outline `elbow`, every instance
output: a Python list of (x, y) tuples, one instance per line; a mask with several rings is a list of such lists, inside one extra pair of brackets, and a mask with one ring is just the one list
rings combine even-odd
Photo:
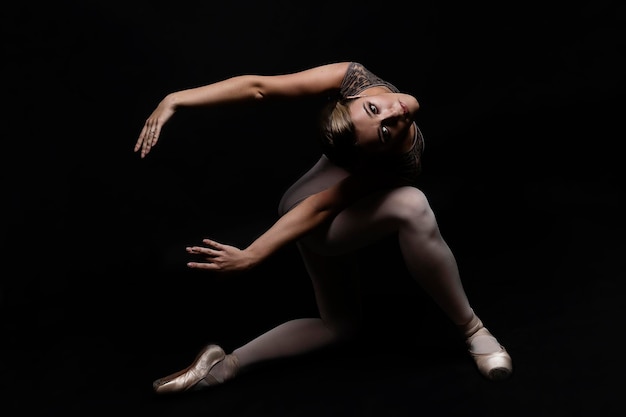
[(236, 95), (247, 100), (259, 101), (264, 100), (267, 96), (267, 89), (264, 84), (261, 76), (255, 75), (240, 75), (232, 78), (232, 80), (237, 82), (233, 87), (236, 91)]
[(266, 97), (266, 96), (264, 92), (261, 88), (254, 88), (253, 91), (252, 96), (255, 102), (256, 101), (263, 101)]
[(334, 205), (330, 204), (323, 199), (315, 198), (317, 196), (312, 196), (307, 199), (314, 217), (317, 219), (317, 223), (321, 223), (325, 221), (334, 215), (338, 210)]
[(268, 96), (267, 87), (264, 85), (262, 77), (258, 76), (250, 75), (247, 76), (248, 80), (248, 89), (249, 87), (251, 97), (256, 101), (261, 101), (265, 100)]

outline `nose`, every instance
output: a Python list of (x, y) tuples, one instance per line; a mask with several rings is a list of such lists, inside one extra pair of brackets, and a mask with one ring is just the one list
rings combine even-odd
[(399, 102), (395, 102), (390, 106), (388, 108), (386, 114), (384, 118), (388, 120), (392, 119), (393, 120), (397, 120), (403, 117), (404, 117), (405, 111), (401, 104)]

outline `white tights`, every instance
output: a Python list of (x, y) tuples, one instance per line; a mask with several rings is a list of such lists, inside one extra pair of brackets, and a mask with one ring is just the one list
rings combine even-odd
[[(368, 196), (342, 212), (325, 228), (316, 231), (297, 244), (313, 284), (320, 317), (296, 319), (283, 323), (250, 341), (232, 352), (239, 360), (240, 369), (258, 362), (306, 353), (349, 338), (359, 326), (361, 318), (358, 279), (354, 272), (354, 251), (391, 234), (397, 234), (400, 250), (409, 273), (433, 299), (456, 326), (460, 329), (471, 320), (474, 314), (461, 282), (455, 258), (441, 235), (433, 212), (423, 192), (416, 188), (407, 186), (387, 190)], [(284, 212), (310, 193), (318, 191), (343, 178), (348, 174), (322, 157), (318, 163), (286, 192), (281, 202), (280, 211)], [(500, 348), (497, 340), (490, 336), (475, 338), (474, 351), (493, 352)]]

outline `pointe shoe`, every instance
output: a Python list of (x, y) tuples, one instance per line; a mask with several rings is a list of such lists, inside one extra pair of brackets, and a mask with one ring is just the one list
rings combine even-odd
[(496, 381), (507, 379), (512, 374), (512, 360), (505, 348), (501, 345), (498, 351), (487, 353), (477, 353), (472, 350), (472, 341), (479, 336), (486, 336), (495, 337), (490, 333), (488, 329), (484, 327), (482, 321), (475, 315), (465, 329), (465, 335), (469, 353), (474, 360), (477, 367), (480, 373), (489, 380)]
[[(199, 382), (193, 389), (203, 389), (212, 386), (221, 384), (235, 377), (239, 371), (239, 359), (233, 354), (228, 354), (222, 361)], [(215, 375), (211, 372), (214, 371)]]
[(197, 356), (193, 363), (188, 367), (182, 370), (162, 378), (158, 379), (153, 382), (153, 388), (158, 394), (185, 391), (191, 389), (208, 375), (211, 369), (214, 366), (225, 358), (226, 354), (220, 346), (211, 344), (203, 348)]

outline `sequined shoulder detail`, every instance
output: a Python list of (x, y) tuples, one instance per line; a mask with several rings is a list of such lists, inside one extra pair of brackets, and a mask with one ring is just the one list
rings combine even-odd
[(345, 76), (340, 87), (340, 96), (344, 98), (350, 96), (359, 94), (365, 89), (376, 86), (383, 86), (389, 88), (392, 92), (396, 93), (400, 91), (392, 84), (380, 78), (367, 69), (361, 64), (357, 62), (352, 62), (349, 66)]

